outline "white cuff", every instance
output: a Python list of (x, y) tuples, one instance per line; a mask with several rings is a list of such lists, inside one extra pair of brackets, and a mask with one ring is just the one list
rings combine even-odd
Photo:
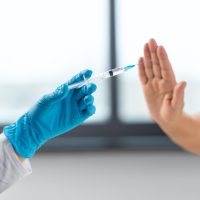
[(19, 160), (12, 146), (4, 134), (0, 134), (0, 193), (4, 191), (11, 186), (16, 182), (27, 176), (32, 173), (32, 169), (30, 163), (28, 159), (24, 160), (23, 162)]

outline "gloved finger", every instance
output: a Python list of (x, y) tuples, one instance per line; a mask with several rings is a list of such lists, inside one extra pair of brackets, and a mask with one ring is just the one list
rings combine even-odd
[(68, 85), (81, 81), (83, 81), (85, 76), (86, 80), (87, 79), (91, 77), (92, 73), (92, 70), (87, 70), (89, 69), (82, 71), (78, 74), (73, 77), (73, 78), (68, 81)]
[(91, 105), (87, 106), (86, 110), (83, 111), (82, 114), (85, 119), (86, 119), (91, 116), (95, 114), (96, 110), (96, 107), (94, 105)]
[(95, 92), (97, 88), (96, 84), (92, 83), (93, 84), (89, 84), (86, 88), (86, 94), (89, 95), (90, 95)]
[(86, 78), (90, 78), (92, 74), (92, 71), (90, 70), (85, 70), (76, 75), (67, 83), (63, 84), (56, 89), (56, 90), (51, 93), (44, 96), (39, 102), (40, 104), (47, 105), (51, 105), (55, 103), (60, 100), (64, 99), (68, 94), (68, 84), (70, 84), (84, 80), (84, 76)]
[(94, 97), (92, 95), (88, 95), (86, 96), (80, 100), (78, 104), (80, 112), (83, 112), (81, 111), (86, 110), (87, 106), (92, 105), (94, 102)]
[(84, 96), (89, 95), (90, 95), (95, 92), (97, 88), (96, 84), (92, 83), (93, 84), (90, 84), (86, 86), (84, 86), (75, 91), (74, 96), (75, 100), (79, 100), (83, 98)]
[(68, 86), (67, 84), (63, 84), (58, 87), (51, 93), (45, 95), (39, 100), (39, 104), (46, 105), (44, 106), (51, 105), (52, 105), (66, 97), (68, 94)]

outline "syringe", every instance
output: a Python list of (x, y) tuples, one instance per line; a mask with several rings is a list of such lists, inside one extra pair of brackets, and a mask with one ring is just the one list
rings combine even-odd
[(78, 82), (68, 85), (68, 89), (70, 90), (71, 89), (79, 88), (83, 86), (83, 85), (87, 85), (87, 84), (96, 82), (101, 81), (105, 79), (110, 78), (116, 76), (120, 74), (122, 74), (130, 69), (131, 69), (137, 65), (137, 64), (135, 65), (131, 65), (124, 67), (120, 67), (108, 70), (108, 71), (101, 73), (92, 77), (88, 79), (87, 79), (84, 77), (83, 76), (84, 80), (79, 82)]

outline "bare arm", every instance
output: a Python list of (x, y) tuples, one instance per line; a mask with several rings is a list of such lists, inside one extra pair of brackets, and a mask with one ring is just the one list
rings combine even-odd
[(170, 127), (167, 123), (162, 125), (161, 127), (171, 139), (179, 145), (181, 146), (188, 151), (198, 155), (200, 155), (200, 118), (195, 116), (189, 115), (188, 115), (184, 113), (181, 118), (180, 123), (178, 123), (174, 126)]
[(158, 46), (154, 39), (151, 39), (144, 47), (144, 57), (139, 58), (139, 74), (143, 89), (144, 94), (148, 107), (150, 114), (153, 119), (174, 142), (181, 146), (185, 149), (196, 154), (200, 154), (200, 117), (196, 116), (192, 116), (187, 114), (183, 112), (184, 104), (184, 90), (186, 86), (186, 82), (182, 81), (177, 84), (173, 70), (164, 47)]

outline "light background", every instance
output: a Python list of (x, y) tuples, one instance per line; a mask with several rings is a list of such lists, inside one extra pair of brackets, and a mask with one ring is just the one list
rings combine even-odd
[[(24, 112), (41, 96), (45, 93), (51, 91), (58, 85), (66, 81), (73, 75), (86, 68), (91, 68), (96, 73), (106, 70), (109, 66), (109, 27), (108, 20), (109, 14), (108, 3), (106, 0), (98, 1), (87, 0), (83, 2), (78, 0), (70, 1), (59, 0), (55, 1), (40, 0), (42, 1), (9, 0), (0, 2), (0, 24), (1, 28), (0, 35), (0, 60), (1, 72), (0, 87), (1, 91), (0, 98), (0, 103), (1, 114), (0, 119), (1, 123), (10, 122), (17, 119)], [(163, 44), (169, 53), (170, 58), (178, 80), (186, 80), (188, 84), (186, 92), (186, 112), (193, 113), (198, 111), (200, 96), (198, 95), (199, 87), (199, 79), (200, 71), (198, 65), (200, 38), (199, 40), (200, 30), (198, 26), (200, 15), (198, 11), (198, 0), (182, 1), (180, 7), (180, 2), (171, 0), (167, 1), (151, 0), (153, 1), (142, 0), (138, 1), (126, 0), (116, 0), (117, 67), (137, 63), (138, 57), (142, 55), (142, 48), (145, 42), (152, 37), (156, 38), (159, 44)], [(119, 98), (118, 111), (118, 116), (122, 122), (134, 123), (149, 122), (150, 120), (137, 75), (137, 68), (131, 73), (127, 74), (118, 79)], [(100, 84), (95, 97), (97, 108), (97, 113), (90, 122), (106, 122), (109, 118), (111, 114), (110, 107), (110, 82), (108, 81)]]
[[(178, 81), (184, 80), (187, 82), (186, 97), (186, 111), (189, 113), (199, 112), (200, 104), (200, 97), (199, 93), (200, 89), (200, 74), (199, 59), (200, 53), (199, 49), (200, 41), (200, 37), (199, 18), (200, 20), (199, 4), (199, 0), (185, 0), (181, 1), (175, 0), (169, 0), (165, 1), (155, 0), (147, 1), (149, 0), (116, 0), (116, 7), (117, 47), (117, 58), (119, 66), (138, 62), (138, 58), (143, 55), (143, 44), (153, 37), (157, 40), (158, 44), (165, 46), (167, 50)], [(118, 84), (119, 88), (119, 116), (122, 121), (127, 123), (150, 121), (149, 115), (147, 109), (143, 96), (136, 70), (131, 74), (127, 74), (126, 76), (120, 77)]]
[[(0, 97), (0, 108), (1, 112), (0, 119), (1, 123), (10, 122), (17, 119), (23, 113), (41, 96), (45, 93), (52, 91), (55, 87), (64, 82), (80, 71), (84, 69), (90, 68), (96, 73), (104, 71), (108, 68), (109, 59), (108, 48), (109, 41), (108, 22), (108, 4), (106, 0), (100, 0), (96, 1), (90, 0), (81, 1), (77, 0), (70, 1), (60, 0), (40, 0), (32, 1), (20, 0), (18, 1), (12, 0), (0, 1), (0, 62), (1, 71), (0, 88), (1, 92)], [(110, 111), (108, 103), (110, 98), (108, 93), (109, 85), (109, 81), (99, 85), (98, 91), (95, 98), (98, 109), (96, 114), (91, 121), (98, 122), (106, 121), (110, 115)]]
[[(108, 0), (63, 1), (59, 0), (53, 1), (42, 0), (28, 1), (2, 0), (0, 4), (0, 65), (1, 69), (0, 90), (0, 108), (1, 112), (0, 119), (1, 123), (12, 121), (25, 111), (41, 96), (87, 66), (98, 72), (104, 71), (109, 64), (108, 41)], [(200, 161), (198, 157), (178, 152), (120, 152), (106, 152), (99, 152), (44, 154), (37, 155), (32, 159), (33, 175), (17, 184), (1, 195), (1, 199), (7, 200), (20, 199), (45, 199), (96, 200), (100, 199), (129, 200), (153, 200), (157, 199), (170, 200), (199, 200), (200, 192), (199, 188), (200, 182)], [(175, 0), (162, 1), (156, 0), (118, 0), (116, 9), (117, 15), (116, 19), (117, 35), (117, 56), (118, 66), (135, 63), (142, 54), (142, 46), (149, 38), (154, 37), (162, 44), (166, 46), (177, 76), (177, 80), (186, 80), (188, 84), (186, 94), (186, 110), (191, 113), (198, 111), (200, 97), (199, 92), (200, 87), (199, 78), (200, 73), (198, 65), (199, 57), (200, 31), (198, 26), (200, 17), (198, 0), (185, 0), (181, 1)], [(129, 123), (138, 123), (150, 120), (142, 94), (137, 75), (137, 70), (133, 70), (119, 78), (118, 86), (119, 110), (118, 115), (122, 122)], [(104, 122), (109, 119), (110, 111), (109, 81), (98, 85), (99, 89), (96, 95), (97, 114), (92, 122)]]

